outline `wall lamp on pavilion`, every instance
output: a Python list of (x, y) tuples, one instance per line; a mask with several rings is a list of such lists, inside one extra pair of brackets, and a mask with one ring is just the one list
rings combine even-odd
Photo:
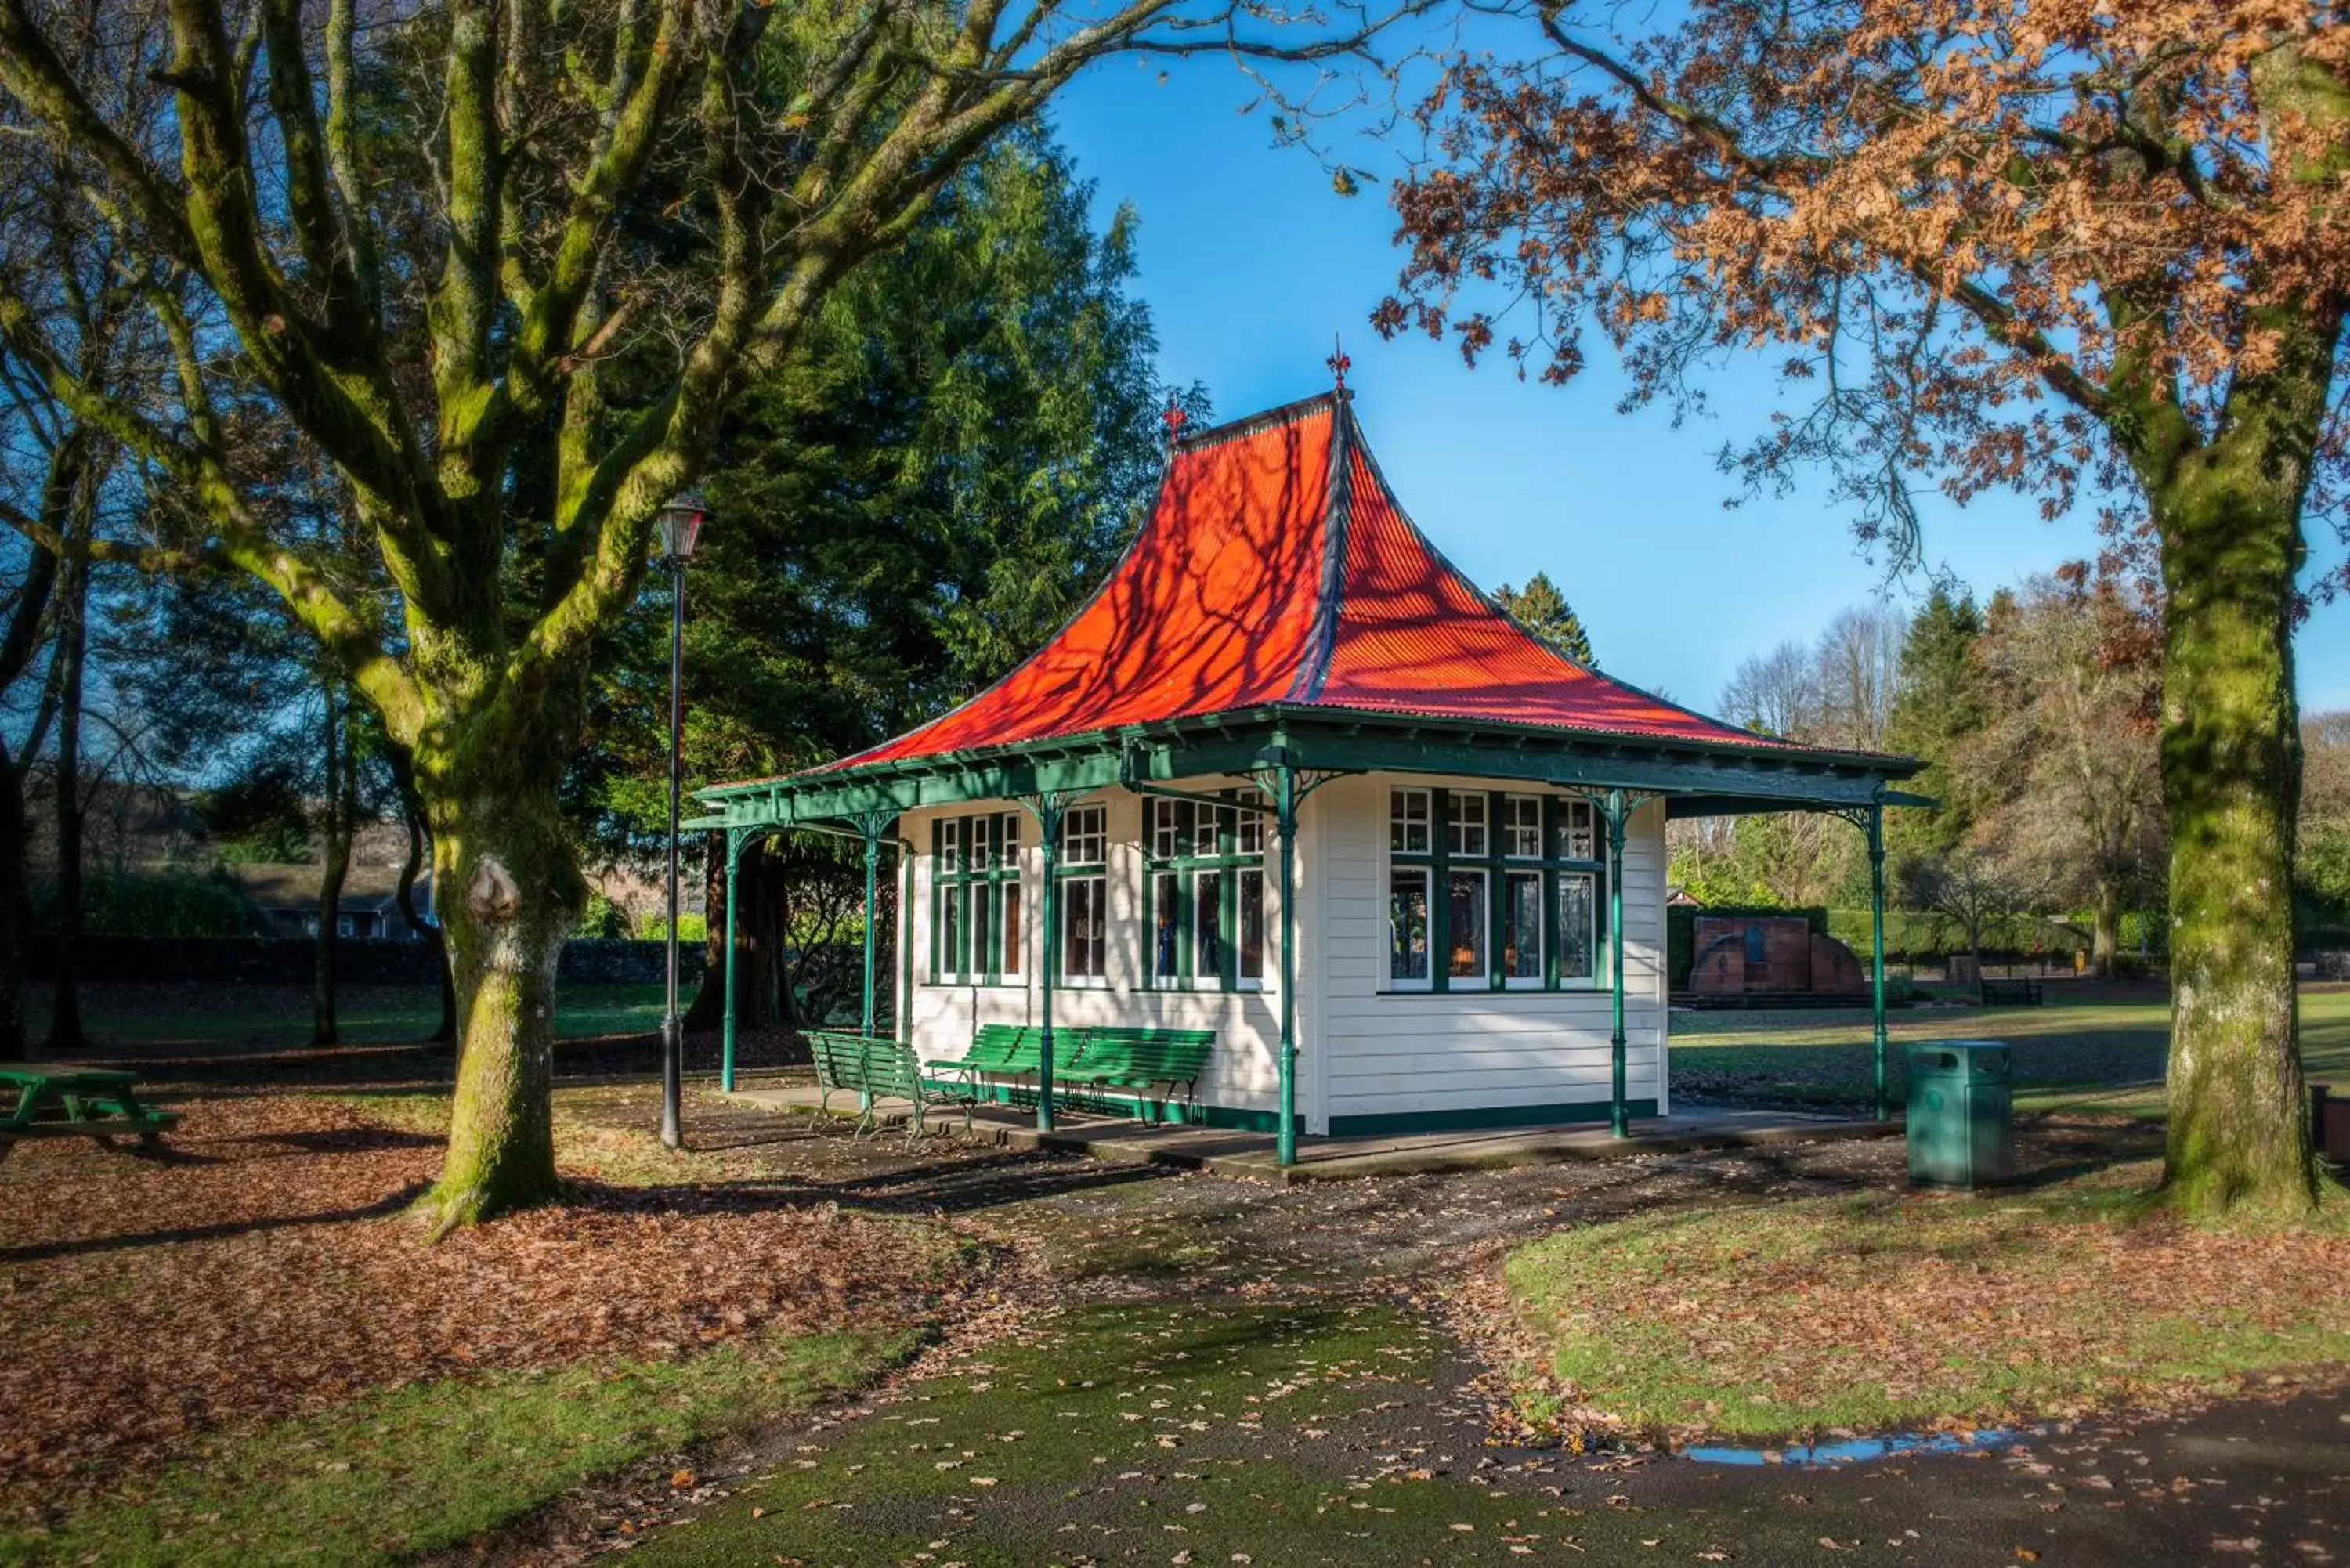
[(701, 492), (689, 490), (675, 496), (662, 504), (656, 515), (656, 538), (658, 558), (668, 563), (681, 563), (691, 557), (707, 512)]

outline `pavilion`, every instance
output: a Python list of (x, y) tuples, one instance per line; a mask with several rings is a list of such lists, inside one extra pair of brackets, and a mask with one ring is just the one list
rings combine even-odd
[[(724, 1082), (733, 1086), (733, 885), (743, 846), (764, 833), (813, 828), (862, 840), (871, 906), (884, 843), (897, 846), (901, 884), (896, 1029), (928, 1064), (959, 1058), (983, 1023), (1042, 1025), (1045, 1066), (1032, 1093), (1040, 1127), (1053, 1125), (1053, 1026), (1212, 1029), (1217, 1044), (1193, 1101), (1150, 1110), (1273, 1132), (1284, 1164), (1298, 1137), (1607, 1119), (1615, 1130), (1669, 1111), (1665, 823), (1669, 818), (1798, 809), (1834, 813), (1866, 834), (1872, 871), (1877, 1095), (1884, 1114), (1883, 813), (1919, 762), (1790, 743), (1722, 723), (1577, 664), (1534, 639), (1451, 565), (1408, 518), (1368, 452), (1343, 383), (1334, 391), (1174, 440), (1153, 511), (1108, 578), (1063, 629), (1003, 679), (946, 715), (866, 752), (793, 775), (711, 786), (698, 826), (725, 829), (730, 897)], [(875, 939), (868, 925), (864, 1022), (875, 1027)]]

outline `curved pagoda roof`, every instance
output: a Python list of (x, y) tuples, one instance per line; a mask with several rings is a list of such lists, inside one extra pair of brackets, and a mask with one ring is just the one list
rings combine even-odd
[[(900, 805), (1021, 790), (1022, 777), (985, 764), (1107, 747), (1121, 752), (1120, 777), (1133, 777), (1135, 746), (1172, 735), (1211, 735), (1237, 743), (1236, 759), (1191, 744), (1191, 766), (1163, 756), (1144, 776), (1248, 771), (1253, 732), (1274, 726), (1297, 766), (1413, 766), (1411, 760), (1366, 761), (1366, 743), (1447, 734), (1523, 751), (1546, 738), (1593, 759), (1703, 755), (1696, 773), (1667, 786), (1653, 768), (1617, 769), (1624, 786), (1739, 794), (1734, 777), (1760, 769), (1843, 782), (1804, 804), (1855, 803), (1919, 767), (1909, 759), (1830, 752), (1764, 737), (1670, 702), (1564, 657), (1528, 633), (1446, 559), (1410, 520), (1376, 464), (1343, 389), (1197, 433), (1175, 442), (1152, 513), (1107, 580), (1060, 632), (996, 683), (946, 714), (878, 746), (786, 779), (745, 781), (700, 792), (733, 823), (741, 814), (729, 803), (764, 793), (780, 809), (788, 794), (811, 797), (765, 821), (837, 815), (849, 781), (980, 768), (960, 790), (894, 793)], [(1293, 733), (1323, 732), (1324, 748), (1289, 744)], [(1061, 787), (1029, 774), (1032, 788)], [(1783, 786), (1766, 793), (1795, 805)]]

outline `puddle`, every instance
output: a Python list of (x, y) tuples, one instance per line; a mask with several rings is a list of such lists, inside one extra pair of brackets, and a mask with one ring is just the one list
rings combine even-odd
[(1751, 1466), (1781, 1465), (1803, 1467), (1835, 1466), (1920, 1454), (1959, 1454), (2002, 1449), (2035, 1434), (2024, 1429), (1984, 1428), (1963, 1434), (1950, 1432), (1913, 1432), (1804, 1444), (1744, 1445), (1721, 1444), (1691, 1446), (1679, 1451), (1680, 1457), (1703, 1462)]

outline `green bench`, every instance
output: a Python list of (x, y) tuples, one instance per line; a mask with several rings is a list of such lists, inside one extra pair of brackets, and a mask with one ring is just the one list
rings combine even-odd
[(802, 1032), (808, 1042), (820, 1091), (820, 1110), (828, 1113), (830, 1095), (846, 1090), (860, 1096), (860, 1114), (855, 1131), (858, 1136), (879, 1127), (877, 1102), (883, 1097), (903, 1098), (911, 1106), (908, 1121), (910, 1143), (925, 1134), (925, 1103), (962, 1104), (966, 1137), (971, 1132), (971, 1098), (934, 1087), (925, 1080), (920, 1060), (910, 1046), (893, 1039), (830, 1031), (809, 1030)]
[[(1114, 1087), (1147, 1091), (1163, 1085), (1171, 1092), (1180, 1085), (1190, 1102), (1215, 1042), (1212, 1031), (1101, 1027), (1055, 1027), (1055, 1076), (1056, 1085), (1098, 1088)], [(1042, 1066), (1042, 1029), (1032, 1026), (992, 1024), (980, 1027), (966, 1055), (944, 1068), (963, 1077), (972, 1101), (977, 1099), (983, 1076), (1039, 1076)]]
[(146, 1106), (137, 1097), (137, 1074), (66, 1065), (27, 1064), (0, 1068), (0, 1101), (12, 1087), (17, 1096), (12, 1113), (0, 1120), (0, 1159), (5, 1159), (16, 1142), (29, 1137), (84, 1136), (109, 1145), (115, 1135), (134, 1135), (142, 1146), (152, 1147), (180, 1120), (177, 1114)]
[(1978, 978), (1980, 1004), (1985, 1007), (2010, 1006), (2038, 1006), (2043, 1004), (2042, 989), (2038, 979), (2027, 976), (2009, 979)]
[[(1085, 1030), (1082, 1046), (1066, 1075), (1072, 1083), (1147, 1091), (1165, 1085), (1170, 1096), (1180, 1085), (1187, 1104), (1196, 1104), (1196, 1084), (1207, 1063), (1216, 1039), (1212, 1031), (1099, 1027)], [(1149, 1102), (1138, 1092), (1138, 1106)]]

